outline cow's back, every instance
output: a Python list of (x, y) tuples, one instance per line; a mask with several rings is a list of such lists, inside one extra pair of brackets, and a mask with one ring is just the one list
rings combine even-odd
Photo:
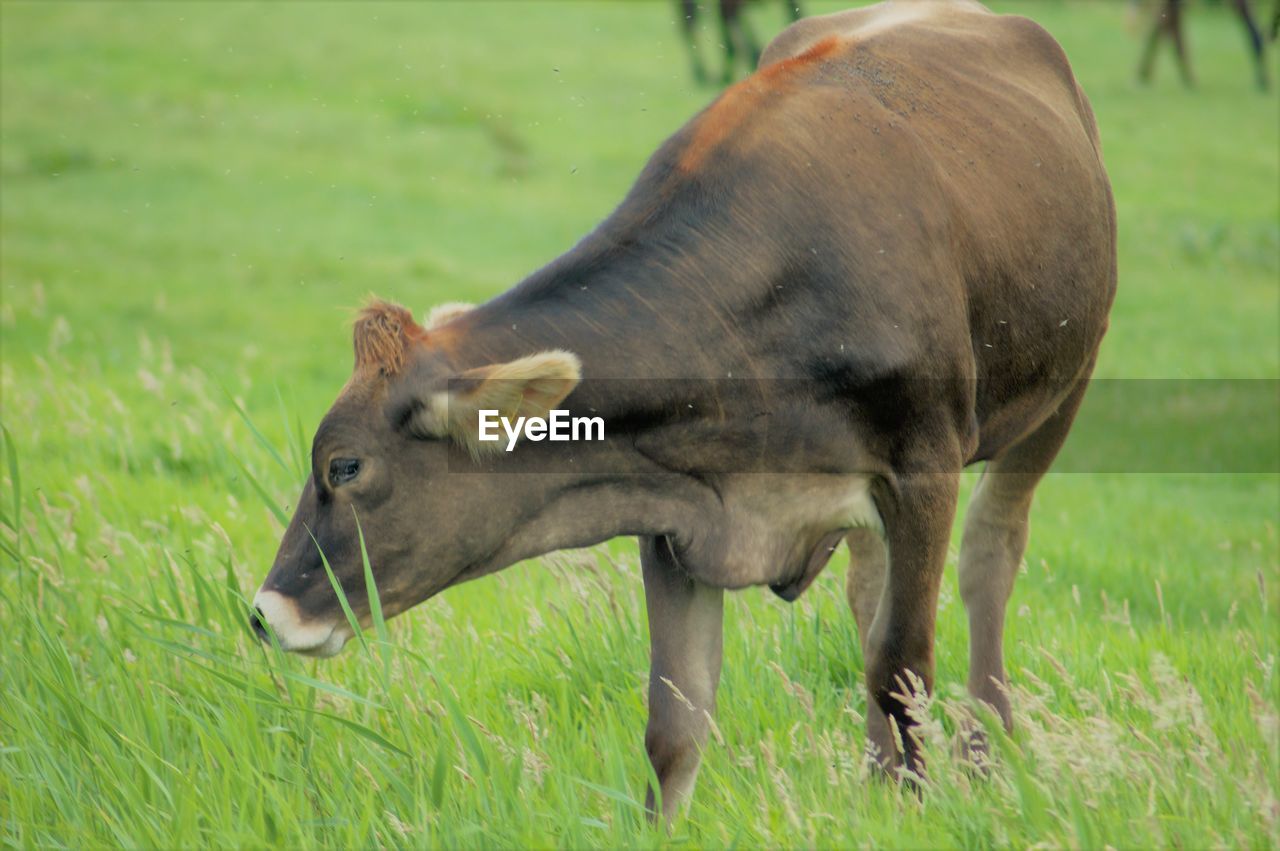
[[(976, 377), (975, 416), (984, 429), (983, 443), (1005, 444), (1056, 403), (1039, 385), (1052, 378), (1065, 387), (1091, 363), (1103, 334), (1115, 284), (1114, 210), (1093, 116), (1060, 47), (1040, 26), (1025, 18), (995, 15), (969, 0), (899, 0), (862, 9), (803, 20), (784, 31), (766, 50), (758, 73), (732, 88), (673, 139), (674, 170), (720, 192), (747, 219), (775, 223), (762, 238), (784, 252), (798, 246), (822, 259), (828, 315), (838, 328), (838, 298), (854, 305), (849, 333), (859, 334), (871, 350), (893, 352), (894, 368)], [(1030, 413), (1017, 397), (1030, 389), (1037, 398)], [(983, 456), (1001, 447), (986, 444)]]

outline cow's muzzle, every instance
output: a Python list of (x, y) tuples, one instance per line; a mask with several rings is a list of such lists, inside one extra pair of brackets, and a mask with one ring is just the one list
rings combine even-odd
[(275, 591), (260, 590), (254, 600), (254, 609), (250, 616), (250, 624), (253, 631), (262, 641), (269, 643), (273, 634), (283, 650), (304, 655), (320, 657), (329, 657), (337, 654), (353, 634), (348, 625), (340, 621), (330, 624), (304, 621), (295, 601)]

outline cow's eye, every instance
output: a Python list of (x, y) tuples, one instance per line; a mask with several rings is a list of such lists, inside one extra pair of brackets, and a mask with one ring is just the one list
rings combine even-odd
[(329, 480), (331, 485), (336, 487), (351, 481), (356, 478), (360, 470), (360, 463), (358, 459), (348, 458), (336, 458), (330, 461), (329, 472)]

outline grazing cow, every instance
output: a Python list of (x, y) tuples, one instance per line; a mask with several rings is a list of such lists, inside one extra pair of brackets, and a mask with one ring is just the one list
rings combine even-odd
[[(721, 43), (724, 53), (724, 64), (722, 72), (722, 82), (727, 84), (734, 79), (738, 56), (741, 55), (749, 73), (757, 67), (761, 54), (759, 44), (744, 13), (747, 0), (718, 0), (717, 5)], [(698, 0), (678, 0), (681, 28), (684, 35), (694, 77), (702, 85), (710, 80), (700, 52), (697, 35), (697, 23), (702, 3)], [(792, 22), (798, 21), (803, 15), (799, 0), (783, 0), (784, 9)]]
[[(729, 89), (660, 147), (617, 210), (572, 249), (501, 296), (471, 310), (451, 308), (421, 326), (396, 305), (371, 303), (354, 323), (355, 370), (313, 438), (312, 471), (256, 602), (255, 627), (290, 651), (335, 654), (352, 635), (320, 559), (322, 549), (362, 625), (370, 621), (360, 550), (362, 534), (385, 616), (398, 614), (447, 588), (556, 549), (587, 546), (621, 535), (639, 536), (652, 651), (647, 747), (668, 818), (691, 791), (708, 731), (721, 665), (723, 590), (765, 584), (790, 601), (811, 583), (843, 537), (853, 550), (847, 591), (864, 649), (870, 743), (886, 768), (922, 769), (900, 683), (915, 678), (933, 687), (935, 612), (963, 467), (987, 462), (968, 511), (959, 564), (960, 591), (970, 619), (970, 691), (1010, 724), (1002, 646), (1005, 607), (1026, 544), (1032, 493), (1061, 446), (1083, 397), (1116, 287), (1115, 211), (1093, 115), (1058, 43), (1027, 18), (994, 15), (972, 0), (901, 0), (796, 23), (770, 44), (759, 72)], [(478, 411), (531, 416), (559, 407), (605, 419), (603, 441), (488, 443), (478, 441)], [(904, 731), (905, 753), (897, 750), (890, 720)]]

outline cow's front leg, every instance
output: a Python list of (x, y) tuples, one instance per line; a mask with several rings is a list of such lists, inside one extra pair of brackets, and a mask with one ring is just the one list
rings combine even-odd
[(917, 773), (923, 773), (923, 762), (914, 741), (909, 706), (898, 697), (912, 687), (912, 674), (931, 692), (934, 672), (934, 639), (937, 599), (956, 507), (959, 473), (958, 464), (955, 473), (926, 473), (903, 476), (897, 482), (896, 494), (879, 506), (885, 524), (889, 559), (886, 580), (867, 644), (866, 673), (868, 693), (902, 735), (906, 768)]
[[(639, 539), (651, 641), (651, 667), (649, 691), (649, 718), (645, 738), (646, 749), (660, 786), (662, 816), (669, 822), (692, 792), (710, 725), (721, 668), (723, 590), (706, 585), (689, 576), (676, 561), (667, 537), (647, 537)], [(657, 816), (656, 791), (650, 786), (645, 800), (652, 818)]]
[[(856, 528), (845, 537), (851, 554), (846, 585), (847, 601), (855, 617), (865, 666), (870, 657), (869, 645), (872, 627), (882, 597), (887, 564), (887, 552), (885, 542), (879, 532), (870, 528)], [(897, 764), (899, 756), (887, 718), (877, 702), (869, 696), (867, 703), (867, 754), (883, 769), (890, 769)]]

